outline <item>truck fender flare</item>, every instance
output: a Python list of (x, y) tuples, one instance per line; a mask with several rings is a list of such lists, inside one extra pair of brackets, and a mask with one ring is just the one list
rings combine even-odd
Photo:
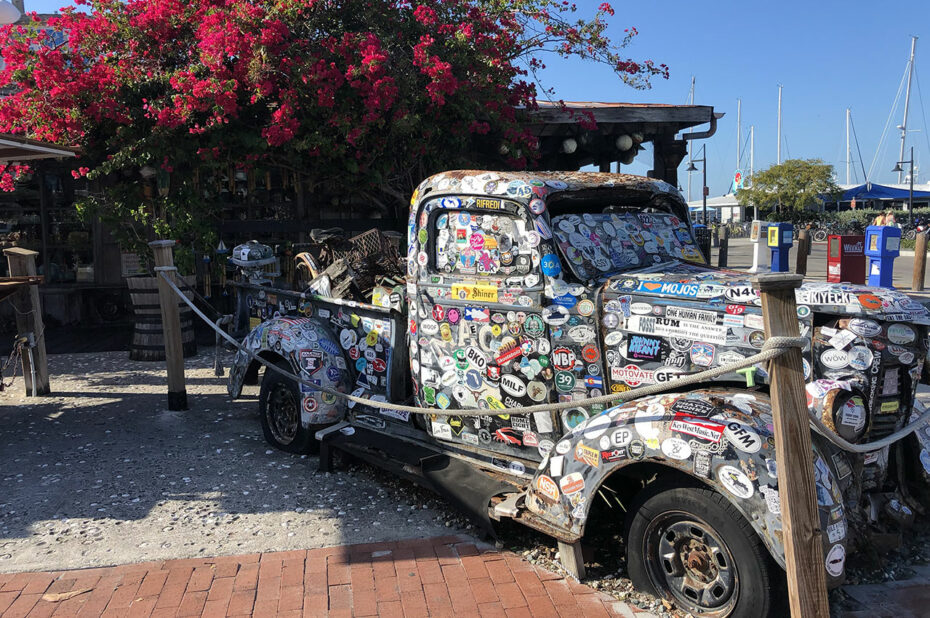
[[(551, 524), (580, 539), (599, 490), (614, 474), (637, 475), (644, 471), (669, 470), (692, 478), (722, 494), (742, 513), (782, 568), (785, 562), (770, 405), (768, 397), (760, 393), (740, 393), (710, 390), (687, 393), (672, 393), (628, 402), (585, 420), (562, 438), (539, 466), (527, 490), (526, 507)], [(818, 505), (829, 583), (840, 583), (845, 563), (847, 527), (840, 486), (831, 462), (815, 444), (814, 453)]]
[[(280, 359), (288, 361), (290, 371), (321, 386), (345, 392), (351, 383), (350, 371), (337, 339), (324, 321), (314, 318), (282, 318), (270, 319), (258, 325), (243, 339), (242, 346), (261, 358), (268, 360)], [(301, 392), (301, 425), (306, 426), (336, 422), (343, 419), (347, 411), (346, 400), (298, 385)], [(240, 395), (247, 376), (255, 374), (260, 364), (240, 348), (237, 352), (230, 370), (230, 376), (227, 386), (228, 393), (233, 400)]]

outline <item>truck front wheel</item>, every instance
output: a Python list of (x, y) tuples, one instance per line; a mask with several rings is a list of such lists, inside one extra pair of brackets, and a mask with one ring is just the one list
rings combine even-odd
[(725, 497), (707, 488), (667, 486), (646, 487), (638, 497), (627, 525), (626, 542), (628, 571), (634, 586), (671, 601), (692, 614), (704, 616), (761, 616), (778, 615), (779, 600), (784, 598), (784, 574), (773, 560), (749, 523)]
[[(318, 444), (314, 438), (315, 426), (303, 427), (300, 419), (302, 397), (298, 385), (292, 380), (266, 367), (262, 381), (259, 398), (259, 413), (264, 437), (269, 444), (283, 451), (302, 454), (318, 450)], [(292, 368), (283, 362), (278, 362), (278, 366), (290, 372)]]

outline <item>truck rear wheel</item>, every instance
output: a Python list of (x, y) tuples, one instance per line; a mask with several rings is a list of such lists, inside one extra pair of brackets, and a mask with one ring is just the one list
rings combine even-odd
[(671, 600), (679, 607), (695, 615), (741, 617), (779, 615), (779, 600), (784, 598), (784, 576), (747, 520), (726, 498), (711, 490), (694, 487), (672, 487), (667, 485), (646, 488), (638, 497), (628, 521), (626, 534), (627, 568), (634, 585), (659, 597)]
[[(318, 451), (318, 444), (312, 435), (317, 426), (303, 427), (300, 420), (302, 395), (296, 382), (266, 367), (262, 381), (259, 398), (259, 411), (262, 429), (266, 441), (276, 448), (288, 452), (301, 454)], [(281, 360), (276, 365), (290, 372), (293, 369)]]

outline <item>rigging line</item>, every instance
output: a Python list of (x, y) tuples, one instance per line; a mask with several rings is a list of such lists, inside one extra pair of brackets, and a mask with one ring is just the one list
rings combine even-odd
[(886, 134), (899, 101), (902, 93), (904, 89), (910, 61), (908, 61), (907, 65), (900, 81), (898, 90), (884, 127), (874, 156), (866, 178), (869, 178), (876, 164), (883, 146)]
[(924, 135), (927, 142), (928, 152), (930, 152), (930, 128), (927, 124), (925, 110), (924, 100), (923, 100), (920, 86), (919, 77), (915, 71), (915, 80), (917, 84), (918, 96), (920, 103), (921, 114), (923, 121)]
[(867, 183), (869, 178), (865, 171), (864, 164), (862, 159), (860, 147), (851, 112), (850, 113), (850, 127), (851, 127), (856, 145), (857, 152), (859, 156), (859, 160), (860, 166), (862, 170), (863, 176), (863, 183)]

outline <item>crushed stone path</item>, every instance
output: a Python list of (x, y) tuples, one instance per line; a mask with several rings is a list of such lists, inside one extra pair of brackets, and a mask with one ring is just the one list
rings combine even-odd
[(491, 546), (461, 535), (214, 558), (197, 558), (68, 571), (0, 574), (0, 615), (4, 618), (43, 616), (161, 617), (172, 616), (399, 616), (604, 617), (613, 616), (650, 618), (654, 616), (591, 588), (534, 566), (513, 553), (497, 551)]

